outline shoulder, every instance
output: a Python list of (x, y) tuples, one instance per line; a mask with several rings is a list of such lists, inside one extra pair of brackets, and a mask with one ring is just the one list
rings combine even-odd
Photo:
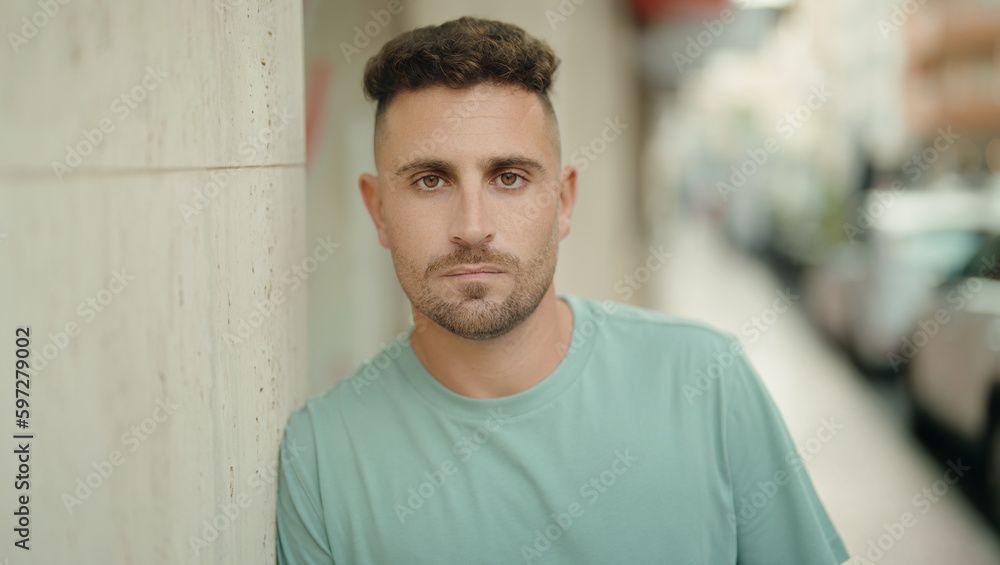
[[(576, 345), (586, 348), (589, 341), (593, 343), (593, 357), (602, 362), (597, 366), (617, 368), (620, 372), (634, 377), (614, 382), (637, 382), (653, 391), (662, 386), (693, 403), (692, 398), (706, 394), (713, 397), (723, 406), (723, 397), (729, 396), (733, 381), (742, 381), (753, 377), (742, 344), (735, 335), (705, 323), (636, 306), (609, 301), (605, 302), (576, 298), (576, 304), (584, 315), (579, 330), (581, 338), (573, 340)], [(723, 386), (715, 386), (721, 381)]]
[(712, 326), (706, 323), (661, 312), (629, 304), (612, 301), (598, 301), (584, 297), (568, 296), (584, 315), (580, 328), (582, 334), (601, 332), (604, 337), (619, 341), (630, 340), (636, 345), (664, 345), (671, 344), (689, 349), (693, 348), (715, 351), (722, 349), (729, 350), (739, 345), (739, 341), (735, 335)]
[(407, 347), (404, 331), (349, 374), (341, 378), (326, 390), (309, 398), (289, 416), (285, 436), (295, 436), (306, 442), (313, 442), (317, 434), (322, 435), (325, 442), (335, 440), (335, 434), (347, 432), (343, 428), (348, 421), (363, 425), (366, 421), (392, 410), (392, 405), (399, 402), (401, 373), (397, 362), (403, 347)]

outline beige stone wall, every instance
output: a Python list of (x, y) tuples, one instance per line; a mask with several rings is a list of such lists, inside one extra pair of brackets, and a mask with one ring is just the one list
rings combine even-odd
[[(0, 562), (117, 564), (266, 563), (274, 562), (275, 470), (279, 441), (289, 412), (301, 404), (306, 390), (306, 277), (295, 274), (324, 261), (306, 234), (301, 3), (293, 1), (221, 0), (75, 0), (56, 2), (19, 0), (0, 3), (0, 165), (0, 357), (8, 383), (0, 393), (0, 472), (5, 486), (0, 491)], [(15, 327), (31, 330), (30, 423), (30, 552), (14, 548), (14, 399)]]

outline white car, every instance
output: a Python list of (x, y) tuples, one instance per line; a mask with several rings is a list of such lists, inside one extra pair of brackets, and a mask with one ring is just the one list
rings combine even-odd
[(986, 466), (986, 477), (991, 496), (990, 504), (994, 516), (1000, 524), (1000, 262), (1000, 235), (989, 238), (960, 276), (942, 286), (936, 294), (931, 306), (918, 321), (899, 354), (909, 363), (908, 390), (919, 422), (931, 422), (959, 440), (967, 450), (971, 448)]

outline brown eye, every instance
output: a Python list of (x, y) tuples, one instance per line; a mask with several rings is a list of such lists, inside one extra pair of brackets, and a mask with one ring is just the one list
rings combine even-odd
[(440, 181), (440, 177), (433, 175), (428, 175), (421, 179), (424, 187), (429, 188), (434, 188), (438, 185)]
[(518, 180), (518, 175), (514, 173), (503, 173), (500, 177), (501, 183), (507, 186), (511, 186)]

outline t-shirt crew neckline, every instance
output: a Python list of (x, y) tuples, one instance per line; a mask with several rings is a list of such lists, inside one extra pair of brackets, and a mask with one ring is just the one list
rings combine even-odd
[(577, 380), (588, 358), (596, 335), (596, 331), (586, 338), (581, 332), (582, 323), (590, 317), (586, 304), (580, 298), (567, 295), (556, 295), (568, 302), (573, 314), (573, 330), (569, 348), (558, 366), (545, 378), (527, 390), (504, 397), (488, 399), (476, 399), (456, 393), (438, 381), (423, 365), (413, 350), (410, 340), (411, 335), (415, 328), (411, 326), (403, 338), (402, 349), (398, 362), (405, 379), (434, 407), (453, 416), (475, 420), (484, 420), (490, 417), (515, 417), (523, 415), (549, 404)]

